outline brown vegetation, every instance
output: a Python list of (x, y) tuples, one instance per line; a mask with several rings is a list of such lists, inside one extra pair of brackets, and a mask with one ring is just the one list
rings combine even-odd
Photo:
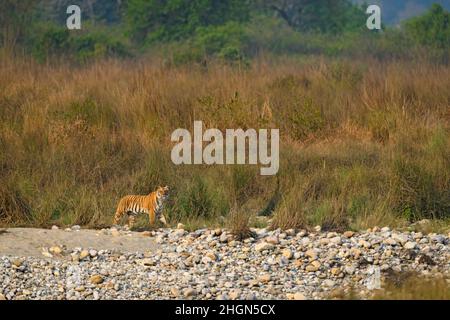
[[(0, 218), (3, 225), (33, 224), (37, 226), (79, 224), (93, 227), (110, 223), (116, 203), (124, 194), (145, 194), (162, 184), (171, 186), (173, 192), (166, 212), (172, 223), (199, 221), (214, 224), (221, 224), (219, 217), (228, 215), (232, 207), (253, 215), (263, 211), (275, 214), (274, 226), (286, 228), (320, 224), (329, 229), (364, 228), (376, 225), (398, 225), (424, 218), (448, 220), (450, 213), (450, 158), (449, 147), (450, 67), (426, 63), (330, 60), (320, 58), (271, 62), (261, 59), (244, 68), (211, 63), (207, 66), (171, 67), (155, 61), (99, 61), (86, 66), (54, 65), (38, 65), (32, 61), (1, 55), (0, 61)], [(261, 177), (257, 166), (174, 166), (170, 159), (170, 134), (177, 128), (192, 128), (193, 120), (202, 120), (207, 127), (224, 128), (280, 128), (280, 170), (277, 177)], [(244, 231), (241, 218), (236, 227)]]

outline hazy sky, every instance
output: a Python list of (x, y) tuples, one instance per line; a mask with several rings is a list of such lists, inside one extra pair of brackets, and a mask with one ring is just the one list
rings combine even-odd
[(450, 0), (352, 0), (359, 3), (376, 4), (380, 5), (382, 11), (382, 15), (383, 23), (388, 24), (398, 24), (402, 20), (414, 16), (421, 14), (425, 11), (430, 7), (432, 3), (438, 3), (445, 7), (448, 10), (450, 10)]

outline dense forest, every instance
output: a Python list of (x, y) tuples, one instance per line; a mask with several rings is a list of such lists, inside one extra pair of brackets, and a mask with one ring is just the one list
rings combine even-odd
[(81, 62), (106, 56), (135, 56), (145, 53), (160, 54), (172, 63), (201, 62), (211, 58), (234, 62), (246, 62), (259, 54), (285, 55), (320, 54), (328, 56), (371, 56), (387, 58), (427, 56), (447, 62), (450, 45), (450, 14), (445, 0), (440, 4), (432, 4), (428, 1), (378, 1), (382, 9), (383, 27), (381, 31), (366, 29), (367, 5), (361, 1), (337, 0), (206, 0), (183, 1), (179, 0), (120, 0), (110, 1), (88, 0), (77, 1), (82, 13), (82, 29), (69, 31), (66, 26), (67, 8), (74, 1), (62, 0), (47, 0), (43, 1), (27, 0), (5, 0), (0, 3), (0, 44), (5, 48), (31, 54), (40, 61), (51, 60), (55, 55)]

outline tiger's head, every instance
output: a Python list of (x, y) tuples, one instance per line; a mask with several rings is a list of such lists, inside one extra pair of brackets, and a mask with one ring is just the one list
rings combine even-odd
[(157, 197), (160, 199), (164, 200), (168, 197), (169, 193), (169, 187), (167, 186), (161, 187), (163, 186), (159, 186), (156, 191)]

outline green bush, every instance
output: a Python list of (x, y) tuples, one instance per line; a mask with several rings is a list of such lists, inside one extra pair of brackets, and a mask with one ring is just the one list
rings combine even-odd
[(235, 22), (230, 22), (220, 26), (211, 26), (198, 28), (194, 41), (194, 45), (199, 47), (207, 55), (217, 56), (232, 60), (238, 60), (242, 58), (243, 52), (243, 48), (246, 38), (242, 25)]
[(41, 24), (36, 26), (37, 30), (34, 32), (32, 42), (32, 51), (35, 57), (40, 61), (45, 61), (46, 58), (53, 55), (63, 55), (68, 53), (70, 49), (70, 35), (69, 30), (57, 26), (52, 24)]
[(404, 26), (406, 34), (414, 40), (418, 44), (430, 47), (436, 49), (441, 49), (445, 50), (450, 48), (450, 12), (446, 11), (440, 4), (433, 4), (428, 12), (421, 16), (412, 18), (405, 22)]
[(103, 33), (93, 33), (74, 37), (71, 41), (71, 48), (76, 54), (76, 59), (79, 61), (84, 62), (89, 60), (93, 58), (101, 58), (105, 57), (116, 56), (123, 57), (128, 55), (127, 49), (123, 43), (116, 39), (112, 39)]
[(170, 217), (176, 219), (176, 220), (197, 218), (208, 219), (215, 217), (223, 216), (227, 214), (229, 210), (229, 204), (223, 193), (216, 187), (204, 178), (197, 174), (192, 179), (188, 181), (186, 186), (181, 188), (177, 188), (176, 200), (171, 209)]
[(130, 55), (130, 52), (123, 40), (118, 37), (114, 36), (114, 32), (107, 31), (100, 26), (96, 26), (99, 31), (89, 31), (93, 27), (86, 23), (85, 30), (79, 31), (70, 31), (64, 27), (51, 23), (37, 23), (30, 37), (30, 43), (31, 51), (36, 59), (41, 62), (53, 57), (71, 58), (79, 62), (87, 62), (93, 59), (108, 57), (126, 57)]
[(136, 41), (148, 44), (157, 41), (178, 41), (189, 37), (195, 34), (198, 28), (223, 25), (230, 21), (242, 22), (248, 20), (249, 16), (249, 8), (248, 1), (234, 0), (215, 1), (211, 0), (173, 1), (139, 0), (129, 0), (126, 7), (125, 14), (126, 21), (130, 35)]
[(243, 62), (247, 63), (246, 58), (245, 46), (247, 39), (244, 28), (241, 24), (234, 22), (230, 22), (223, 25), (218, 26), (198, 27), (194, 36), (185, 41), (173, 42), (170, 46), (170, 50), (173, 56), (173, 62), (177, 65), (194, 62), (204, 62), (208, 59), (213, 58), (217, 58), (225, 62)]

